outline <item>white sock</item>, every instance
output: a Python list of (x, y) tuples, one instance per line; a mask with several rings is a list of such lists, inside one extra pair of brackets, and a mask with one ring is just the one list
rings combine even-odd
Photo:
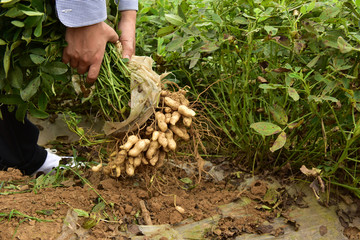
[(62, 158), (54, 153), (49, 149), (46, 149), (47, 153), (47, 156), (45, 161), (41, 167), (36, 171), (32, 174), (34, 175), (39, 172), (43, 172), (45, 174), (49, 173), (52, 169), (58, 167), (59, 165), (59, 163)]

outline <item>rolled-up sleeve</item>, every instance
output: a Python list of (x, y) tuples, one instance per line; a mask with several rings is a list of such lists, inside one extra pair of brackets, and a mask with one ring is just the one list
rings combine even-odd
[(106, 0), (56, 0), (56, 7), (59, 20), (67, 27), (79, 27), (91, 25), (104, 21), (107, 17)]
[(118, 5), (118, 9), (119, 11), (130, 10), (138, 10), (138, 0), (120, 0)]
[[(107, 17), (106, 0), (56, 0), (56, 6), (57, 14), (59, 19), (65, 26), (70, 27), (79, 27), (92, 25), (106, 20)], [(138, 10), (138, 0), (120, 0), (118, 4), (118, 8), (120, 11), (129, 10)]]

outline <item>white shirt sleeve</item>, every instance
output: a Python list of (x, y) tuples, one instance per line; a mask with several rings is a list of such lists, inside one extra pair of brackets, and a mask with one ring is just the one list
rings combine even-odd
[[(56, 0), (56, 9), (59, 20), (67, 27), (79, 27), (91, 25), (101, 22), (106, 20), (107, 17), (106, 0)], [(138, 10), (138, 0), (120, 0), (119, 5), (119, 11), (130, 10)]]

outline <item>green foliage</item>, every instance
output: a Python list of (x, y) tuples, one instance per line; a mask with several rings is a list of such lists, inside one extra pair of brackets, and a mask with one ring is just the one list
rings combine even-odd
[(27, 0), (9, 0), (0, 2), (0, 55), (3, 59), (0, 69), (0, 91), (7, 94), (2, 94), (0, 98), (0, 104), (5, 104), (16, 105), (16, 116), (19, 120), (23, 119), (27, 111), (32, 115), (39, 118), (46, 118), (48, 115), (45, 110), (50, 97), (55, 94), (55, 84), (67, 81), (66, 75), (68, 68), (65, 64), (61, 62), (61, 54), (63, 42), (64, 28), (57, 19), (55, 13), (54, 5), (51, 1), (39, 0), (25, 1)]
[(233, 143), (230, 148), (235, 156), (242, 153), (246, 153), (242, 163), (261, 168), (265, 166), (283, 164), (290, 161), (295, 168), (304, 164), (317, 167), (323, 170), (323, 176), (338, 182), (346, 183), (353, 188), (359, 187), (359, 166), (358, 135), (354, 133), (359, 127), (360, 96), (359, 85), (359, 47), (360, 39), (359, 22), (360, 14), (358, 1), (257, 1), (194, 1), (190, 0), (174, 1), (158, 0), (143, 2), (139, 12), (138, 46), (140, 54), (151, 55), (156, 60), (158, 72), (171, 71), (176, 75), (172, 80), (181, 85), (190, 85), (195, 97), (200, 94), (200, 102), (211, 118), (223, 131), (222, 137)]

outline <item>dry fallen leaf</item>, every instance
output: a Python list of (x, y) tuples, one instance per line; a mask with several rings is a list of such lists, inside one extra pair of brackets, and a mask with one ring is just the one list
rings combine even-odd
[(315, 177), (319, 176), (319, 175), (321, 171), (322, 170), (315, 168), (310, 169), (312, 170), (308, 169), (305, 165), (302, 165), (302, 167), (300, 169), (301, 172), (307, 176), (311, 176)]

